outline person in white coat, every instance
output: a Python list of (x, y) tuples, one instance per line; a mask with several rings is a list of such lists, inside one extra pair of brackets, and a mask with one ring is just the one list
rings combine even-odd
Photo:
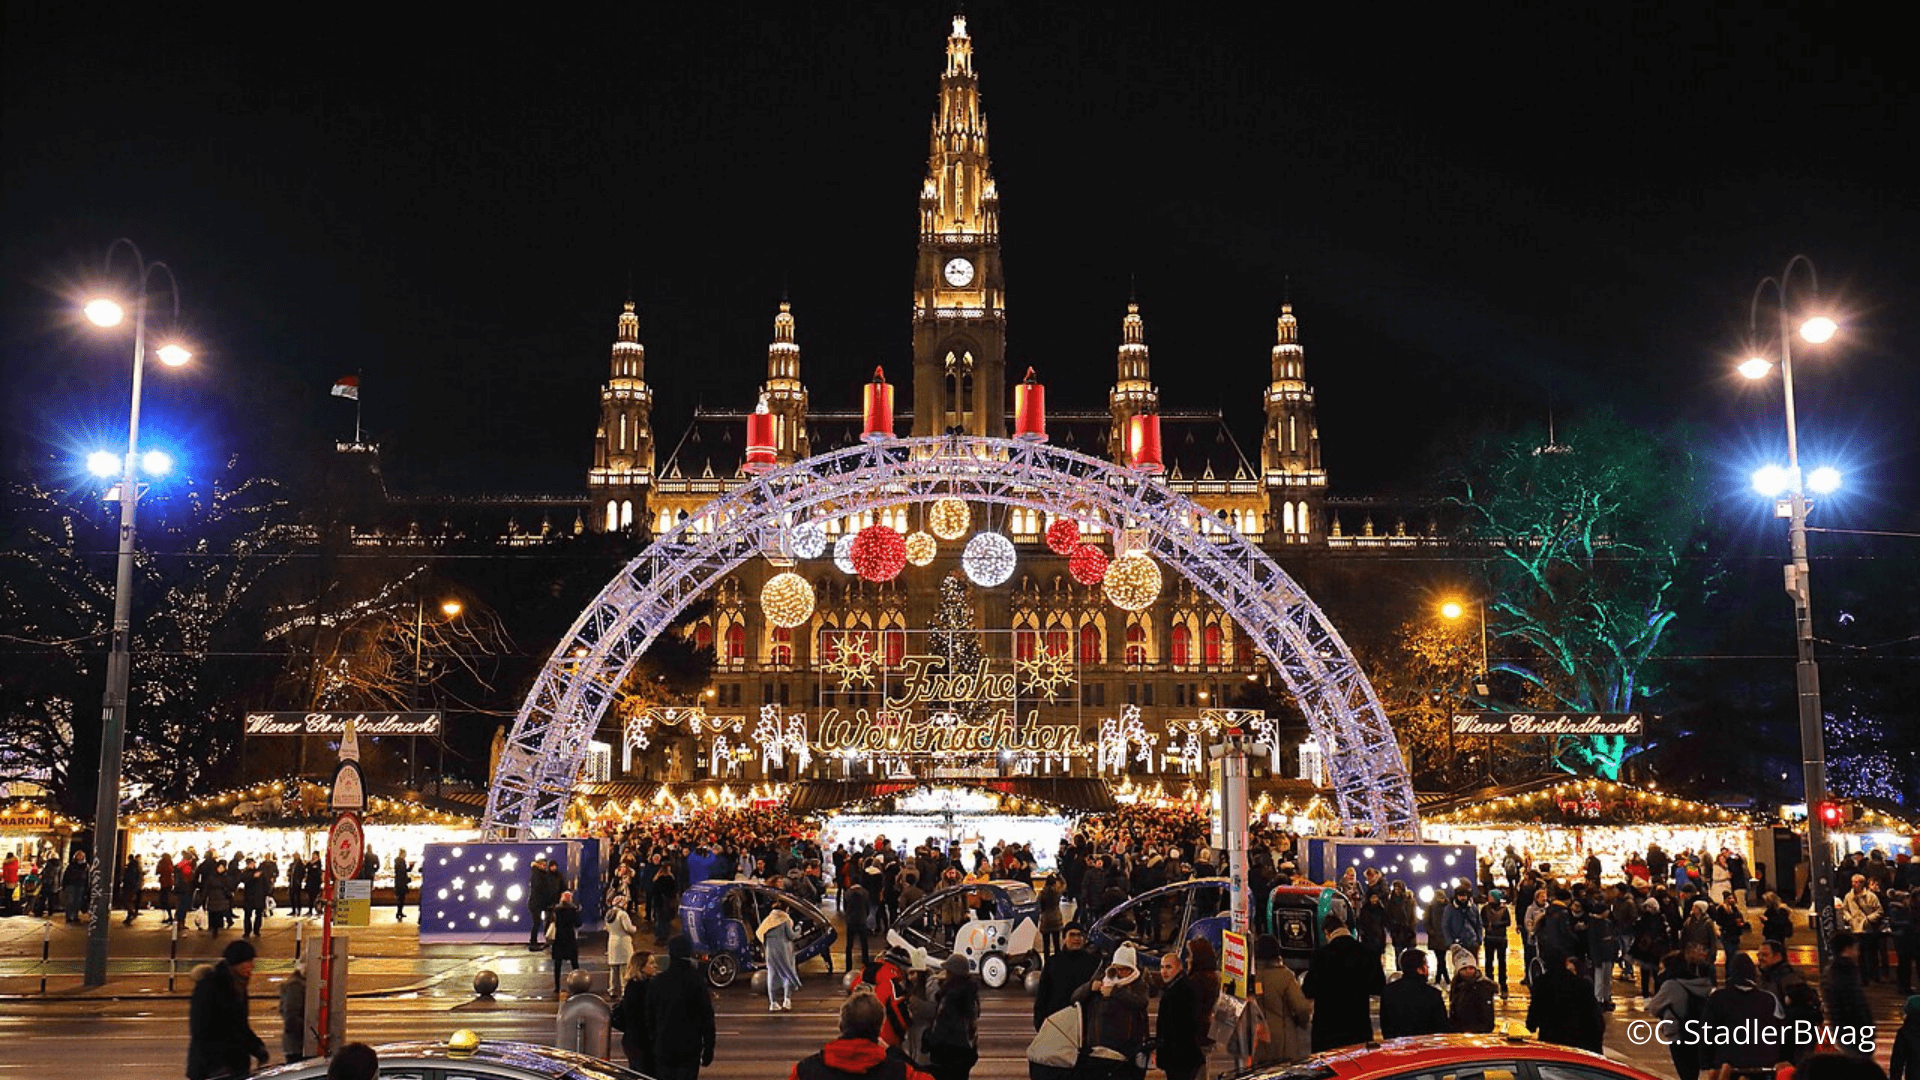
[(623, 897), (613, 901), (609, 906), (605, 920), (608, 934), (607, 955), (609, 969), (613, 974), (609, 981), (612, 1003), (617, 1004), (623, 988), (623, 975), (633, 954), (633, 936), (637, 928), (627, 910), (627, 902)]

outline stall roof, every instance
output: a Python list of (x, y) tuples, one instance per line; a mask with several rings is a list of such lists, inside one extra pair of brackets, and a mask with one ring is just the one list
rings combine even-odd
[(1748, 815), (1659, 791), (1593, 778), (1551, 777), (1515, 785), (1459, 794), (1422, 811), (1423, 822), (1435, 824), (1515, 823), (1594, 826), (1645, 823), (1736, 823), (1748, 820)]
[[(138, 809), (126, 818), (128, 825), (151, 825), (208, 822), (251, 824), (263, 827), (310, 827), (332, 821), (329, 785), (309, 780), (289, 779), (263, 782), (167, 804), (151, 804)], [(438, 824), (470, 826), (476, 822), (466, 808), (447, 800), (410, 794), (388, 785), (369, 784), (366, 815), (368, 822), (384, 824)]]

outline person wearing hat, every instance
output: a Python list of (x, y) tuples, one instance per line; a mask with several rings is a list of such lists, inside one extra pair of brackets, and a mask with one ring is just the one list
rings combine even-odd
[[(1491, 1033), (1495, 1027), (1494, 1002), (1496, 987), (1492, 979), (1482, 974), (1477, 958), (1469, 951), (1457, 945), (1450, 959), (1453, 975), (1449, 987), (1449, 1030), (1458, 1033)], [(1504, 997), (1504, 987), (1498, 990)]]
[(1372, 1041), (1374, 1030), (1368, 1000), (1384, 990), (1384, 974), (1380, 965), (1349, 932), (1340, 918), (1331, 914), (1322, 922), (1326, 941), (1315, 952), (1302, 985), (1303, 993), (1314, 1001), (1312, 1024), (1312, 1050), (1317, 1053)]
[(692, 942), (684, 933), (672, 937), (668, 943), (669, 964), (667, 970), (649, 981), (644, 1013), (647, 1030), (652, 1041), (656, 1080), (696, 1080), (700, 1068), (712, 1064), (716, 1037), (715, 1018), (712, 1000), (699, 969), (694, 963)]
[(190, 1002), (189, 1019), (190, 1036), (186, 1074), (188, 1080), (204, 1080), (217, 1076), (247, 1076), (254, 1060), (264, 1065), (270, 1056), (262, 1039), (251, 1029), (248, 1017), (248, 984), (254, 969), (256, 951), (250, 943), (242, 939), (228, 943), (218, 964), (197, 966), (193, 974), (195, 983)]
[(1033, 1021), (1036, 1032), (1048, 1017), (1072, 1004), (1076, 994), (1098, 976), (1101, 968), (1099, 956), (1089, 949), (1085, 928), (1076, 920), (1067, 924), (1061, 934), (1062, 944), (1042, 969), (1033, 1005)]
[(1077, 1074), (1092, 1080), (1113, 1080), (1140, 1077), (1145, 1067), (1138, 1060), (1149, 1037), (1147, 991), (1139, 969), (1137, 952), (1130, 943), (1117, 947), (1101, 978), (1082, 987), (1076, 997), (1091, 1014), (1087, 1034), (1088, 1059)]
[(1500, 888), (1489, 889), (1487, 901), (1478, 909), (1484, 933), (1485, 978), (1497, 984), (1499, 996), (1504, 999), (1508, 996), (1507, 963), (1510, 930), (1513, 924), (1513, 911), (1505, 902), (1505, 894)]
[(955, 953), (942, 962), (942, 978), (934, 997), (934, 1013), (931, 1026), (921, 1040), (929, 1064), (928, 1071), (935, 1080), (967, 1080), (979, 1057), (977, 1027), (980, 1011), (979, 984), (972, 974), (968, 959)]
[(1271, 934), (1262, 934), (1256, 941), (1254, 950), (1256, 965), (1253, 988), (1269, 1030), (1269, 1039), (1254, 1048), (1254, 1064), (1260, 1065), (1304, 1060), (1311, 1052), (1310, 1024), (1312, 1005), (1301, 989), (1299, 979), (1284, 962), (1278, 938)]
[(1906, 998), (1903, 1023), (1894, 1037), (1888, 1073), (1889, 1080), (1920, 1080), (1920, 994)]

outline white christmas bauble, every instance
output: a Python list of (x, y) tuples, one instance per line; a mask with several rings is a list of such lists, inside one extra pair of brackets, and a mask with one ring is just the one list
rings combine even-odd
[(857, 572), (851, 558), (851, 548), (856, 533), (843, 533), (834, 543), (832, 551), (832, 558), (837, 568), (843, 573), (851, 575)]
[(1001, 585), (1009, 579), (1014, 570), (1016, 559), (1014, 545), (1005, 535), (989, 532), (976, 535), (965, 546), (962, 557), (962, 566), (968, 578), (977, 585), (988, 587)]
[(811, 521), (803, 521), (792, 526), (787, 532), (787, 546), (793, 557), (809, 559), (818, 557), (826, 550), (827, 534), (819, 523)]

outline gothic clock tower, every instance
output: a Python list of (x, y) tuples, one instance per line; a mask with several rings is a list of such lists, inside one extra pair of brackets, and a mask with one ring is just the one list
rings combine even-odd
[(928, 167), (920, 197), (920, 239), (914, 291), (913, 435), (937, 435), (955, 427), (971, 435), (1006, 436), (1005, 335), (1004, 285), (998, 238), (998, 198), (988, 159), (986, 121), (981, 108), (965, 16), (955, 16), (947, 46), (947, 64), (941, 80), (939, 109), (933, 121)]

